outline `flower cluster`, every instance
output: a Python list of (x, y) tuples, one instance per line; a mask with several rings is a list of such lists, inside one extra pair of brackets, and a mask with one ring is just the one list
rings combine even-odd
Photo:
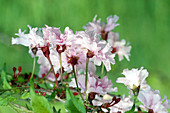
[[(149, 85), (147, 84), (145, 79), (148, 77), (148, 73), (146, 69), (140, 68), (140, 70), (136, 69), (129, 70), (125, 69), (122, 74), (126, 77), (119, 77), (116, 82), (125, 84), (129, 90), (130, 95), (128, 96), (123, 95), (122, 97), (109, 94), (112, 92), (116, 92), (118, 91), (117, 87), (112, 88), (114, 86), (107, 76), (101, 77), (96, 74), (96, 67), (99, 66), (104, 67), (107, 72), (111, 70), (111, 64), (114, 65), (115, 63), (115, 57), (117, 54), (120, 62), (124, 57), (129, 61), (131, 47), (124, 39), (120, 40), (119, 37), (119, 33), (113, 31), (115, 27), (120, 26), (117, 22), (119, 18), (117, 15), (107, 17), (107, 23), (101, 22), (101, 18), (97, 20), (97, 16), (94, 17), (93, 21), (88, 23), (87, 25), (83, 27), (86, 30), (73, 32), (69, 27), (66, 27), (63, 33), (60, 30), (60, 28), (52, 27), (46, 25), (42, 28), (32, 28), (28, 26), (30, 30), (29, 33), (23, 32), (19, 28), (19, 33), (16, 32), (17, 38), (12, 38), (12, 44), (20, 44), (29, 47), (29, 52), (34, 58), (39, 57), (37, 62), (40, 66), (39, 77), (45, 77), (50, 80), (55, 82), (56, 89), (58, 85), (66, 87), (68, 84), (71, 89), (76, 89), (80, 93), (75, 92), (74, 95), (79, 94), (83, 102), (84, 100), (87, 112), (91, 112), (96, 110), (98, 112), (124, 113), (125, 112), (131, 110), (137, 99), (144, 105), (136, 105), (136, 108), (138, 108), (138, 112), (146, 111), (149, 113), (168, 113), (167, 108), (170, 108), (169, 101), (166, 97), (162, 100), (159, 91), (153, 91)], [(70, 81), (66, 80), (70, 77)], [(63, 91), (62, 94), (66, 94)], [(135, 99), (132, 99), (133, 95)]]

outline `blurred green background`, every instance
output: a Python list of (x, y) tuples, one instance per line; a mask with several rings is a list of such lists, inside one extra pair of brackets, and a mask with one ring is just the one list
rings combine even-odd
[[(12, 74), (12, 67), (15, 66), (17, 67), (20, 66), (24, 67), (22, 72), (31, 72), (32, 68), (32, 62), (33, 60), (29, 54), (27, 48), (19, 45), (11, 45), (11, 37), (15, 37), (15, 33), (17, 33), (19, 28), (23, 30), (27, 29), (28, 31), (27, 25), (42, 27), (46, 24), (50, 26), (60, 27), (62, 32), (67, 25), (74, 31), (79, 30), (83, 30), (83, 26), (93, 19), (93, 17), (97, 14), (99, 18), (106, 22), (106, 17), (116, 14), (120, 17), (118, 22), (121, 25), (114, 30), (120, 32), (120, 38), (123, 39), (123, 38), (131, 44), (132, 48), (131, 52), (130, 61), (124, 60), (121, 62), (116, 61), (116, 65), (113, 66), (113, 70), (107, 75), (113, 80), (113, 84), (119, 86), (119, 93), (127, 93), (126, 88), (122, 85), (115, 84), (115, 81), (118, 76), (122, 76), (121, 73), (124, 68), (139, 68), (142, 66), (149, 71), (149, 76), (147, 79), (148, 84), (150, 84), (152, 88), (160, 90), (162, 96), (165, 95), (170, 99), (170, 36), (169, 37), (170, 29), (170, 0), (103, 0), (0, 0), (0, 66), (1, 68), (6, 61), (7, 67), (7, 71)], [(38, 65), (35, 72), (38, 73)]]

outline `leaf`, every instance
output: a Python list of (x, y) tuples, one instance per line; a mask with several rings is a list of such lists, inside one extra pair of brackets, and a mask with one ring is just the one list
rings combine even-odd
[(53, 113), (53, 112), (50, 106), (48, 101), (47, 100), (44, 96), (38, 96), (35, 94), (34, 85), (33, 79), (30, 79), (30, 89), (31, 103), (32, 108), (35, 113)]
[(46, 98), (42, 96), (32, 95), (31, 96), (31, 105), (33, 109), (34, 112), (37, 113), (52, 113), (52, 110)]
[(10, 107), (18, 113), (33, 113), (33, 112), (28, 110), (24, 108), (19, 108), (11, 104), (9, 104)]
[(6, 89), (11, 89), (12, 88), (7, 81), (6, 76), (7, 76), (4, 70), (2, 70), (1, 75), (1, 81), (3, 81), (3, 88)]
[(54, 106), (53, 107), (53, 113), (58, 113)]
[(22, 99), (26, 99), (30, 97), (30, 93), (29, 92), (25, 92), (19, 97)]
[(16, 100), (16, 98), (11, 96), (7, 96), (6, 98), (0, 98), (0, 106), (6, 106), (10, 103)]
[(68, 111), (70, 112), (68, 113), (86, 113), (86, 110), (84, 104), (80, 98), (78, 98), (74, 97), (72, 93), (70, 91), (68, 87), (66, 89), (66, 101), (65, 106)]
[(52, 102), (49, 104), (52, 105), (54, 108), (55, 106), (56, 111), (59, 111), (56, 113), (61, 113), (59, 112), (63, 113), (67, 113), (65, 107), (65, 103), (58, 101), (54, 102), (56, 103)]
[(38, 84), (41, 88), (48, 89), (53, 89), (53, 87), (51, 87), (49, 83), (45, 82), (44, 83)]
[(55, 99), (55, 97), (57, 93), (56, 89), (55, 91), (52, 92), (50, 96), (49, 94), (47, 97), (48, 101), (50, 101), (54, 99)]

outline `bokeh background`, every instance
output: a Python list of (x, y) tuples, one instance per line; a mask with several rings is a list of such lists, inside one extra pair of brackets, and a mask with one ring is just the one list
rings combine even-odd
[[(139, 68), (142, 66), (149, 71), (149, 76), (147, 79), (148, 84), (154, 89), (160, 90), (162, 96), (166, 95), (170, 99), (170, 0), (0, 0), (0, 69), (5, 62), (7, 66), (7, 72), (12, 73), (12, 67), (17, 66), (15, 67), (22, 66), (23, 70), (23, 73), (27, 72), (31, 72), (32, 68), (32, 63), (33, 59), (31, 57), (28, 53), (28, 48), (18, 45), (11, 45), (11, 37), (15, 37), (15, 33), (17, 33), (19, 28), (23, 30), (27, 29), (28, 31), (27, 25), (42, 27), (46, 24), (50, 26), (60, 27), (62, 32), (67, 25), (74, 31), (79, 30), (83, 30), (83, 26), (93, 19), (93, 17), (97, 14), (99, 18), (106, 22), (106, 18), (111, 15), (117, 14), (120, 18), (118, 22), (120, 25), (114, 30), (120, 32), (120, 38), (123, 39), (123, 38), (130, 43), (132, 47), (130, 59), (130, 63), (126, 59), (119, 63), (116, 58), (116, 65), (112, 66), (113, 70), (108, 73), (109, 78), (112, 79), (114, 85), (119, 86), (119, 94), (128, 92), (124, 86), (116, 84), (115, 81), (118, 76), (122, 76), (121, 74), (124, 68)], [(35, 72), (38, 73), (38, 65)]]

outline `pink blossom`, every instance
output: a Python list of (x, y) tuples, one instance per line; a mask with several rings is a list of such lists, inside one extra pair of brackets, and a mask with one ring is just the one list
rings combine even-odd
[(45, 40), (54, 46), (59, 43), (63, 43), (64, 41), (65, 40), (60, 37), (61, 33), (60, 29), (55, 27), (50, 27), (46, 25), (45, 24), (45, 28), (42, 28), (43, 32), (43, 34), (44, 40)]
[[(38, 59), (38, 64), (40, 64), (39, 76), (40, 78), (42, 74), (47, 74), (47, 73), (50, 69), (51, 67), (49, 62), (46, 57), (45, 58), (43, 54), (41, 51), (37, 53)], [(59, 66), (60, 62), (59, 59), (59, 55), (57, 51), (53, 49), (50, 49), (50, 56), (49, 56), (53, 65), (55, 72), (58, 73), (60, 68), (60, 64)], [(61, 54), (62, 60), (62, 65), (64, 69), (64, 71), (67, 71), (68, 73), (72, 71), (72, 69), (71, 64), (70, 66), (67, 62), (66, 54), (64, 53)], [(55, 78), (53, 73), (51, 72), (47, 77), (49, 80), (54, 81), (55, 81)], [(57, 79), (60, 80), (60, 77)]]
[[(116, 92), (117, 90), (116, 86), (115, 88), (111, 88), (113, 87), (112, 81), (111, 83), (111, 79), (110, 81), (107, 76), (106, 76), (101, 79), (100, 79), (95, 75), (90, 73), (88, 74), (87, 89), (87, 93), (94, 92), (101, 94), (106, 94), (108, 92), (114, 92), (112, 91)], [(78, 75), (77, 78), (78, 84), (81, 89), (82, 94), (85, 90), (85, 75)], [(72, 79), (72, 80), (69, 85), (71, 87), (76, 87), (75, 80), (76, 79)]]
[(112, 31), (115, 27), (119, 25), (120, 24), (116, 24), (117, 20), (118, 22), (119, 17), (116, 15), (112, 16), (114, 17), (111, 16), (107, 17), (107, 24), (101, 22), (101, 19), (96, 20), (97, 16), (97, 15), (93, 18), (93, 22), (89, 22), (86, 27), (85, 25), (84, 28), (87, 33), (88, 32), (93, 32), (98, 34), (102, 34), (103, 32), (106, 33)]
[(125, 46), (126, 42), (123, 38), (123, 40), (119, 40), (119, 34), (117, 33), (110, 32), (108, 35), (108, 42), (111, 46), (112, 47), (112, 51), (110, 51), (114, 54), (118, 54), (119, 60), (119, 61), (123, 60), (124, 55), (129, 62), (129, 60), (130, 53), (131, 47), (132, 46), (126, 45)]
[[(93, 34), (88, 34), (82, 31), (81, 32), (77, 32), (76, 34), (76, 38), (77, 40), (71, 45), (77, 45), (77, 46), (76, 50), (78, 48), (82, 51), (84, 52), (85, 58), (86, 60), (87, 56), (86, 56), (88, 51), (91, 51), (89, 52), (93, 53), (93, 57), (89, 59), (91, 60), (89, 61), (91, 61), (96, 65), (100, 66), (102, 62), (103, 62), (108, 72), (109, 70), (110, 72), (111, 68), (110, 64), (115, 64), (114, 56), (116, 56), (110, 52), (111, 50), (111, 48), (107, 42), (103, 40), (101, 41), (97, 40), (97, 35)], [(81, 41), (81, 45), (80, 43)], [(81, 54), (83, 54), (82, 52)]]
[(166, 97), (165, 100), (162, 100), (160, 94), (161, 93), (157, 90), (153, 91), (152, 89), (150, 90), (142, 90), (139, 92), (138, 99), (145, 105), (140, 107), (144, 108), (144, 110), (149, 111), (149, 110), (152, 111), (152, 109), (154, 113), (168, 113), (167, 108), (168, 107), (170, 107), (165, 105), (167, 105), (166, 101), (167, 101)]
[(111, 64), (115, 64), (115, 59), (114, 61), (115, 54), (111, 54), (110, 50), (111, 51), (110, 45), (104, 41), (100, 41), (98, 44), (99, 48), (100, 47), (102, 48), (95, 54), (93, 58), (89, 59), (95, 63), (93, 64), (100, 66), (102, 62), (103, 62), (103, 63), (105, 66), (107, 71), (110, 71), (111, 69), (110, 63)]

